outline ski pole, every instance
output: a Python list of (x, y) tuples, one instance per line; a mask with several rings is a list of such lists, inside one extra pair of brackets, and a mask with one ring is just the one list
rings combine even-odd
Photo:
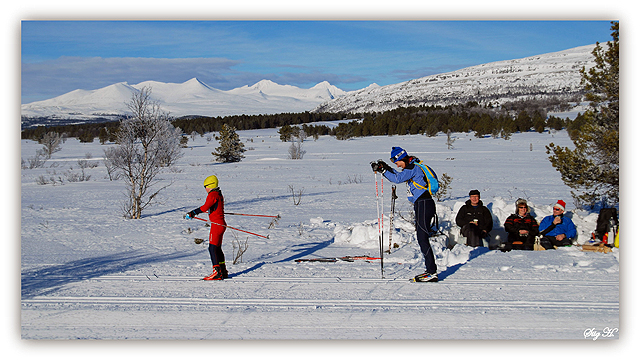
[(279, 219), (282, 217), (279, 215), (274, 216), (270, 215), (264, 215), (250, 214), (234, 213), (228, 212), (223, 213), (226, 215), (234, 215), (243, 216), (262, 217), (275, 218)]
[[(377, 172), (374, 172), (374, 176), (376, 189), (376, 204), (378, 219), (379, 244), (380, 251), (381, 269), (381, 277), (384, 278), (383, 257), (383, 240), (381, 220), (380, 201), (381, 197), (378, 191), (378, 179)], [(382, 176), (381, 174), (381, 189), (382, 187)]]
[(380, 193), (381, 201), (381, 210), (382, 216), (381, 214), (382, 229), (380, 237), (380, 250), (381, 278), (384, 279), (384, 269), (383, 250), (384, 228), (384, 187), (383, 189), (384, 181), (384, 177), (381, 173), (381, 195)]
[(254, 217), (263, 217), (272, 218), (271, 222), (268, 228), (270, 229), (277, 225), (282, 216), (278, 215), (276, 216), (266, 215), (246, 214), (228, 212), (223, 213), (226, 215), (251, 216)]
[(394, 230), (393, 225), (395, 209), (395, 200), (398, 198), (396, 194), (396, 185), (393, 185), (392, 188), (391, 204), (391, 208), (389, 218), (390, 218), (389, 227), (389, 251), (388, 249), (389, 254), (391, 253), (392, 241), (393, 232)]
[(222, 226), (226, 228), (232, 229), (238, 231), (246, 233), (260, 237), (264, 238), (269, 239), (269, 235), (265, 236), (247, 231), (229, 226), (209, 221), (202, 218), (197, 217), (193, 217), (193, 219), (202, 220), (200, 221), (208, 222), (215, 225)]

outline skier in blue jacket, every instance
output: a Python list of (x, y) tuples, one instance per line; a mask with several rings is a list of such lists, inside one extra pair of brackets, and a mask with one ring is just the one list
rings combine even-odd
[(558, 200), (556, 204), (553, 207), (553, 214), (546, 217), (542, 220), (539, 227), (540, 233), (543, 236), (540, 241), (540, 245), (546, 249), (551, 249), (555, 247), (570, 246), (577, 233), (576, 227), (570, 218), (564, 216), (566, 204), (563, 200)]
[(417, 281), (430, 282), (438, 282), (438, 277), (434, 254), (429, 241), (429, 237), (432, 232), (431, 223), (436, 211), (435, 203), (432, 197), (437, 191), (439, 186), (436, 174), (431, 168), (423, 164), (415, 157), (409, 156), (405, 150), (399, 147), (393, 147), (391, 153), (391, 161), (402, 170), (398, 172), (381, 160), (377, 162), (372, 162), (372, 169), (376, 172), (380, 172), (390, 181), (396, 183), (401, 183), (406, 182), (408, 189), (408, 198), (414, 205), (417, 239), (422, 253), (424, 257), (426, 270), (423, 274), (419, 275), (414, 278)]

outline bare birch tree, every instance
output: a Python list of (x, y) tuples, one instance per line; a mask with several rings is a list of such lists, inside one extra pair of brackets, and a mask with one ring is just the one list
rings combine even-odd
[(123, 212), (126, 217), (136, 219), (141, 218), (142, 211), (153, 201), (160, 191), (169, 186), (157, 187), (157, 177), (163, 167), (171, 165), (182, 155), (179, 144), (181, 133), (180, 129), (173, 126), (170, 121), (168, 113), (162, 111), (158, 103), (151, 99), (151, 88), (146, 87), (132, 95), (131, 101), (127, 105), (133, 115), (121, 120), (116, 142), (118, 146), (111, 152), (105, 152), (111, 165), (119, 171), (126, 184), (127, 197), (123, 205)]
[(53, 153), (62, 150), (60, 145), (62, 141), (62, 137), (59, 133), (55, 132), (47, 132), (42, 138), (42, 139), (38, 142), (44, 146), (44, 152), (49, 160)]
[(288, 150), (289, 154), (289, 159), (303, 159), (303, 157), (306, 153), (306, 151), (302, 149), (302, 144), (304, 140), (305, 140), (307, 136), (304, 130), (300, 129), (297, 133), (298, 134), (291, 137), (291, 144)]

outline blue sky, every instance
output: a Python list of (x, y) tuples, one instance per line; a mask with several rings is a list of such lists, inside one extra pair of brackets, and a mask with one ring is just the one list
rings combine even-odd
[(255, 83), (263, 79), (308, 88), (324, 80), (344, 90), (356, 90), (374, 83), (385, 85), (490, 62), (526, 57), (610, 40), (610, 21), (575, 21), (566, 21), (21, 21), (21, 81), (22, 103), (51, 98), (76, 89), (96, 89), (118, 82), (138, 83), (147, 80), (180, 83), (195, 77), (215, 88), (226, 90)]

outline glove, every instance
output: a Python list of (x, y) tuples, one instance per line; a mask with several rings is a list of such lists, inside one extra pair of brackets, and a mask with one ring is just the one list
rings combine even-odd
[(184, 219), (189, 220), (195, 217), (195, 213), (192, 211), (190, 212), (186, 214), (185, 213)]
[(381, 172), (382, 169), (381, 169), (380, 165), (376, 162), (372, 162), (370, 163), (372, 168), (373, 172)]
[(381, 160), (379, 160), (378, 163), (378, 165), (381, 170), (381, 172), (387, 171), (391, 171), (392, 169), (388, 164)]

